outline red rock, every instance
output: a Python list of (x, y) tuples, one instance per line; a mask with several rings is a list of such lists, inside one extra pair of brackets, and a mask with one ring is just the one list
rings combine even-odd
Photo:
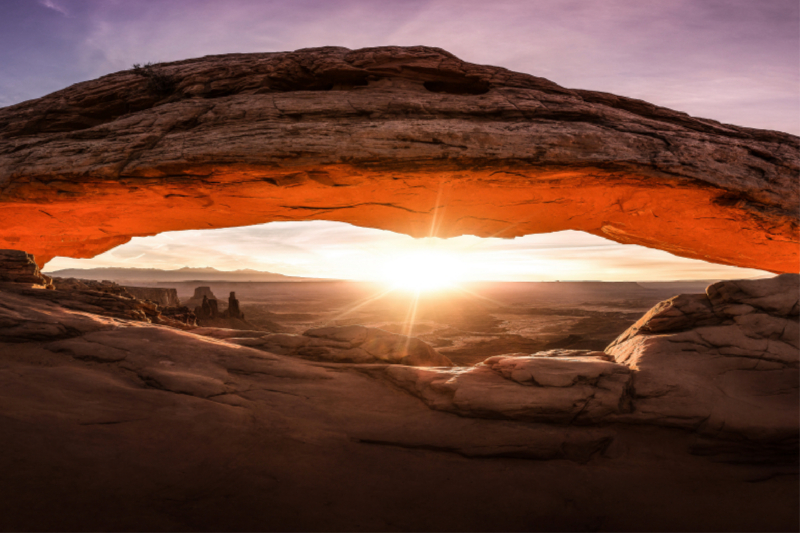
[(571, 229), (703, 260), (780, 272), (797, 272), (799, 262), (800, 140), (794, 135), (722, 124), (632, 99), (597, 92), (565, 89), (543, 78), (467, 63), (438, 48), (390, 47), (357, 50), (329, 47), (294, 52), (213, 56), (158, 65), (152, 71), (174, 82), (156, 90), (148, 77), (129, 69), (0, 110), (0, 246), (26, 249), (42, 264), (54, 256), (90, 257), (140, 235), (187, 229), (241, 226), (280, 220), (337, 220), (421, 236), (469, 234), (504, 237)]
[(22, 251), (16, 250), (0, 250), (0, 283), (19, 283), (50, 288), (52, 288), (52, 280), (47, 276), (41, 273), (32, 255)]

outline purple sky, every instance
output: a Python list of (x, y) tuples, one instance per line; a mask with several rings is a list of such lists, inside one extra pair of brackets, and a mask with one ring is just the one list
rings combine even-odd
[(442, 47), (469, 61), (497, 65), (547, 78), (566, 87), (601, 90), (639, 98), (701, 116), (735, 124), (800, 133), (800, 3), (796, 0), (401, 0), (386, 1), (326, 0), (1, 0), (0, 13), (0, 107), (38, 97), (68, 85), (149, 61), (167, 61), (218, 53), (292, 50), (305, 47), (336, 45), (351, 47), (424, 44)]
[[(385, 45), (428, 45), (441, 47), (470, 62), (496, 65), (544, 77), (566, 87), (599, 90), (642, 99), (698, 116), (735, 124), (800, 134), (800, 3), (796, 0), (370, 0), (0, 0), (0, 106), (10, 105), (140, 63), (176, 60), (210, 54), (291, 50), (335, 44), (352, 48)], [(251, 242), (254, 229), (241, 233), (226, 233), (226, 238)], [(354, 231), (339, 230), (343, 245), (356, 237)], [(539, 246), (527, 240), (520, 253)], [(733, 270), (718, 271), (720, 276), (731, 277)], [(589, 245), (565, 235), (579, 247)]]

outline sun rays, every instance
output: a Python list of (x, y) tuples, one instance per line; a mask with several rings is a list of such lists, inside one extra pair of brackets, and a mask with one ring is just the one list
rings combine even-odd
[(455, 286), (462, 280), (464, 271), (463, 264), (456, 254), (440, 250), (422, 249), (399, 254), (387, 260), (383, 274), (383, 282), (393, 289), (419, 292), (443, 289)]

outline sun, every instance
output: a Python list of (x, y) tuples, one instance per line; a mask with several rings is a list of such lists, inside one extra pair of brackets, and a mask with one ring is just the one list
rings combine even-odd
[(416, 250), (394, 256), (387, 261), (383, 276), (384, 281), (394, 289), (398, 289), (418, 292), (445, 289), (457, 285), (461, 278), (463, 270), (463, 264), (456, 255), (440, 251), (422, 250)]

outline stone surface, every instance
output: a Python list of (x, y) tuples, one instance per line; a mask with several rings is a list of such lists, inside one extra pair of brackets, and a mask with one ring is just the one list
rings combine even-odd
[(709, 286), (705, 295), (681, 295), (656, 306), (606, 349), (607, 354), (634, 370), (632, 399), (636, 411), (627, 416), (639, 422), (675, 425), (715, 436), (797, 446), (800, 415), (800, 332), (798, 312), (798, 298), (800, 294), (800, 275), (786, 274), (771, 279), (723, 281)]
[(192, 298), (187, 301), (187, 305), (194, 305), (194, 312), (199, 326), (217, 329), (252, 330), (257, 330), (258, 328), (246, 320), (244, 314), (240, 308), (234, 292), (231, 292), (228, 301), (228, 308), (220, 310), (219, 303), (209, 286), (196, 287)]
[(568, 229), (581, 230), (622, 242), (659, 248), (682, 256), (779, 272), (798, 271), (799, 141), (794, 135), (727, 125), (611, 94), (563, 88), (548, 80), (495, 67), (469, 64), (442, 50), (428, 47), (352, 49), (329, 47), (291, 52), (211, 56), (155, 66), (155, 73), (173, 80), (171, 92), (155, 91), (148, 77), (129, 69), (0, 110), (0, 246), (26, 249), (42, 264), (54, 256), (91, 257), (135, 236), (184, 229), (241, 226), (277, 220), (329, 219), (416, 235), (470, 235), (507, 237)]
[[(227, 337), (229, 341), (240, 345), (254, 347), (273, 353), (305, 357), (317, 360), (344, 363), (383, 363), (429, 367), (447, 367), (454, 366), (450, 360), (423, 341), (417, 338), (393, 333), (376, 328), (360, 326), (335, 326), (308, 330), (303, 335), (285, 334), (272, 334), (259, 337), (233, 338)], [(215, 337), (220, 333), (212, 333)]]
[[(126, 288), (112, 282), (52, 277), (50, 288), (55, 290), (43, 291), (36, 284), (32, 287), (24, 283), (7, 283), (3, 285), (5, 290), (10, 293), (23, 294), (31, 298), (49, 301), (58, 306), (104, 316), (168, 325), (182, 330), (196, 325), (195, 315), (186, 308), (171, 306), (162, 307), (150, 301), (140, 300), (131, 295)], [(20, 327), (27, 327), (24, 323), (20, 321)]]
[(0, 251), (0, 283), (20, 283), (39, 286), (52, 287), (52, 282), (49, 277), (41, 273), (32, 255), (25, 252), (17, 250), (6, 249)]
[(630, 371), (626, 366), (591, 357), (540, 357), (521, 354), (495, 356), (473, 367), (448, 370), (428, 370), (406, 367), (396, 367), (385, 370), (391, 382), (419, 397), (432, 408), (467, 416), (565, 424), (583, 424), (599, 422), (613, 414), (632, 410), (629, 397)]
[[(535, 356), (516, 354), (494, 357), (475, 368), (418, 368), (400, 365), (321, 363), (267, 352), (223, 340), (260, 334), (197, 327), (209, 337), (150, 323), (103, 316), (30, 293), (51, 294), (62, 291), (24, 288), (15, 293), (2, 286), (0, 296), (0, 526), (8, 531), (169, 530), (552, 531), (556, 530), (795, 531), (799, 527), (797, 451), (758, 440), (751, 443), (669, 426), (654, 417), (631, 418), (651, 401), (631, 395), (631, 405), (613, 403), (645, 371), (643, 355), (638, 370), (594, 352), (550, 351)], [(357, 329), (318, 331), (312, 339), (341, 344), (366, 343), (369, 335)], [(784, 310), (772, 292), (736, 284), (755, 303)], [(729, 286), (713, 294), (737, 294)], [(660, 401), (676, 406), (667, 395)]]

